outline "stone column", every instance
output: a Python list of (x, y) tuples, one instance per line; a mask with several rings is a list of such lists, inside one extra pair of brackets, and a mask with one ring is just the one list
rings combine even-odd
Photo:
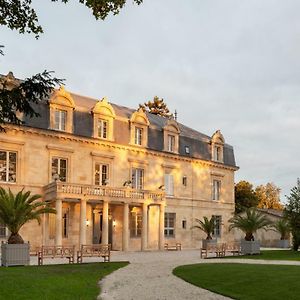
[(164, 250), (164, 218), (165, 208), (164, 204), (162, 204), (160, 205), (159, 222), (159, 248), (160, 250)]
[(55, 207), (56, 211), (56, 220), (55, 227), (56, 231), (55, 240), (55, 245), (62, 245), (62, 199), (56, 199)]
[(141, 250), (143, 251), (147, 249), (148, 243), (147, 229), (148, 219), (148, 207), (147, 203), (143, 203), (142, 212), (142, 231), (141, 246)]
[(122, 241), (122, 250), (124, 251), (128, 251), (129, 237), (129, 205), (128, 203), (124, 203), (123, 210), (123, 224)]
[(109, 206), (107, 201), (103, 201), (103, 213), (102, 230), (102, 243), (104, 244), (108, 244), (108, 214)]
[(81, 246), (82, 245), (86, 244), (86, 209), (86, 199), (82, 198), (80, 204), (80, 238), (79, 242)]

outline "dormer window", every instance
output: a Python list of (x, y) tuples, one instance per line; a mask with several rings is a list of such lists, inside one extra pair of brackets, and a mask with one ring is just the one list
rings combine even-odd
[(168, 151), (170, 152), (174, 152), (175, 150), (175, 136), (173, 135), (168, 135)]
[(138, 145), (142, 145), (143, 129), (139, 127), (135, 127), (135, 144)]
[(224, 162), (223, 151), (225, 141), (223, 136), (220, 131), (220, 129), (213, 134), (211, 141), (212, 156), (212, 160), (216, 162), (222, 163)]
[(219, 162), (219, 161), (223, 160), (221, 158), (221, 147), (219, 146), (214, 146), (214, 160)]
[(62, 131), (66, 131), (66, 125), (67, 115), (67, 111), (63, 110), (55, 109), (55, 122), (54, 129)]
[(171, 119), (167, 120), (166, 124), (163, 129), (164, 135), (164, 151), (175, 153), (178, 153), (179, 151), (179, 132), (180, 134), (179, 128), (177, 123), (174, 119)]
[(108, 127), (108, 122), (107, 120), (99, 119), (98, 120), (98, 137), (100, 138), (107, 139)]

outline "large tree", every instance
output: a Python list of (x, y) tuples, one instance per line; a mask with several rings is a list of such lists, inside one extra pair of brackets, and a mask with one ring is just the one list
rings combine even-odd
[(255, 192), (258, 199), (258, 208), (275, 209), (276, 209), (280, 210), (284, 208), (280, 202), (280, 188), (278, 187), (273, 183), (268, 183), (265, 185), (260, 185), (256, 187)]
[(245, 210), (246, 208), (257, 207), (258, 201), (258, 199), (255, 192), (252, 184), (247, 181), (242, 180), (236, 184), (235, 185), (235, 209), (236, 213), (239, 213)]
[(169, 118), (173, 115), (171, 114), (166, 104), (162, 98), (161, 99), (157, 96), (156, 96), (152, 99), (154, 100), (149, 100), (149, 101), (139, 105), (139, 107), (143, 109), (145, 111), (147, 111), (152, 114), (158, 115)]
[(288, 219), (291, 229), (293, 237), (293, 248), (296, 252), (297, 251), (300, 245), (300, 180), (298, 177), (296, 186), (292, 188), (289, 196), (286, 196), (287, 200), (287, 204), (285, 205), (284, 214), (287, 219)]
[[(62, 84), (62, 80), (57, 78), (52, 78), (52, 73), (46, 70), (22, 81), (16, 80), (12, 83), (12, 77), (10, 73), (5, 77), (0, 77), (0, 130), (4, 130), (1, 124), (8, 122), (18, 124), (22, 123), (21, 114), (31, 117), (39, 115), (33, 109), (32, 104), (42, 101), (52, 90), (58, 84)], [(5, 26), (12, 30), (16, 30), (22, 34), (26, 33), (30, 34), (34, 34), (37, 39), (43, 32), (43, 29), (39, 22), (37, 14), (32, 4), (32, 0), (0, 0), (0, 25)], [(77, 0), (82, 4), (91, 9), (95, 18), (104, 20), (111, 12), (114, 15), (118, 14), (125, 4), (127, 0)], [(59, 2), (68, 3), (70, 0), (50, 0), (53, 2)], [(144, 0), (131, 0), (137, 4), (141, 4)], [(3, 46), (0, 45), (0, 55), (3, 55)]]

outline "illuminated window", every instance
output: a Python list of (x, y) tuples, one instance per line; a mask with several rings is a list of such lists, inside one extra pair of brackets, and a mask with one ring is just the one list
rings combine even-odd
[(174, 213), (165, 213), (164, 228), (164, 233), (165, 237), (175, 237), (175, 228), (176, 214)]
[(220, 200), (221, 186), (221, 181), (219, 180), (213, 180), (213, 184), (212, 197), (213, 200)]
[(130, 213), (130, 236), (133, 237), (139, 237), (141, 236), (142, 226), (142, 215), (139, 209), (133, 208)]
[(144, 183), (144, 170), (140, 168), (132, 168), (132, 188), (135, 189), (139, 189), (139, 190), (143, 189)]
[(104, 186), (108, 184), (109, 176), (109, 166), (105, 164), (96, 164), (95, 167), (95, 185), (104, 185)]
[(175, 136), (173, 135), (168, 135), (168, 146), (167, 148), (169, 152), (174, 152), (175, 150)]
[(98, 131), (98, 137), (100, 138), (107, 139), (108, 133), (108, 122), (107, 120), (99, 119), (98, 120), (98, 127), (97, 125)]
[(218, 215), (213, 215), (215, 221), (215, 225), (213, 233), (214, 238), (215, 237), (221, 237), (221, 228), (222, 220), (222, 216)]
[(171, 174), (165, 174), (165, 191), (166, 195), (171, 196), (175, 195), (174, 194), (174, 182), (173, 175)]
[(67, 111), (63, 110), (56, 109), (55, 112), (55, 116), (54, 129), (62, 131), (66, 131), (66, 127)]
[(6, 151), (0, 151), (0, 181), (3, 182), (16, 182), (16, 170), (17, 158), (17, 154), (16, 152)]
[(135, 127), (135, 144), (138, 145), (142, 145), (142, 135), (143, 129), (139, 127)]
[[(67, 159), (54, 157), (52, 159), (52, 179), (55, 180), (56, 178), (63, 182), (66, 182), (67, 180)], [(58, 179), (57, 177), (58, 175)]]

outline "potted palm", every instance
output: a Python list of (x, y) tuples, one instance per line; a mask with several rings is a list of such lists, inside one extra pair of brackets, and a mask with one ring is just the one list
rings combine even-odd
[(195, 228), (199, 229), (205, 233), (207, 236), (205, 237), (207, 238), (202, 240), (202, 248), (204, 248), (205, 249), (208, 243), (209, 244), (216, 243), (218, 241), (212, 237), (214, 231), (215, 225), (215, 218), (212, 216), (209, 220), (205, 215), (203, 218), (203, 221), (199, 219), (196, 218), (195, 221), (200, 225), (193, 225), (191, 229)]
[(6, 226), (10, 232), (10, 234), (7, 243), (1, 243), (1, 263), (3, 266), (22, 265), (28, 265), (30, 260), (30, 250), (29, 243), (25, 243), (19, 232), (22, 226), (30, 220), (36, 220), (40, 225), (41, 219), (41, 215), (45, 213), (56, 213), (55, 209), (49, 207), (48, 203), (43, 201), (36, 201), (42, 197), (39, 195), (31, 195), (31, 191), (23, 192), (23, 189), (15, 195), (14, 195), (9, 188), (8, 192), (4, 189), (0, 187), (0, 222)]
[(291, 229), (290, 225), (288, 221), (284, 219), (281, 219), (274, 223), (273, 228), (276, 231), (281, 235), (280, 239), (278, 242), (278, 247), (281, 248), (289, 248), (290, 244), (289, 238), (291, 230)]
[(242, 213), (236, 215), (229, 220), (230, 225), (228, 230), (232, 230), (234, 228), (240, 229), (241, 231), (245, 233), (245, 238), (241, 240), (241, 250), (242, 254), (260, 254), (260, 242), (254, 239), (254, 234), (257, 230), (262, 229), (267, 230), (272, 223), (266, 216), (259, 212), (254, 208), (248, 208)]

